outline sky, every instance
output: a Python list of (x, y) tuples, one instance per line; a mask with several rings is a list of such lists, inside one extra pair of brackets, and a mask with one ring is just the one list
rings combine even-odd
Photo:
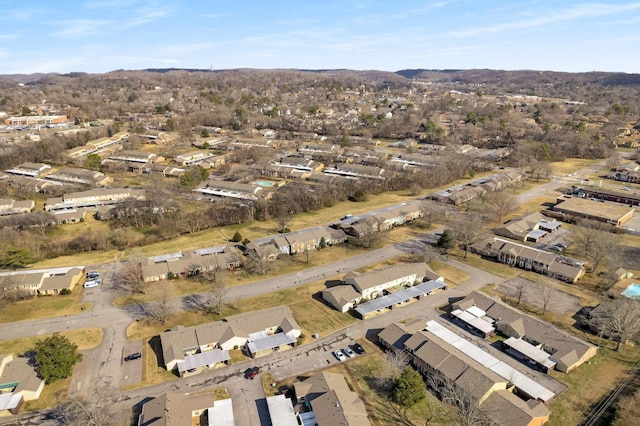
[(349, 69), (394, 71), (411, 68), (440, 69), (466, 69), (543, 70), (576, 72), (595, 71), (640, 72), (640, 1), (506, 0), (397, 0), (393, 1), (371, 0), (104, 0), (86, 1), (64, 0), (2, 0), (0, 16), (0, 74), (51, 72), (78, 72), (101, 73), (119, 69), (176, 68), (220, 69), (243, 68)]

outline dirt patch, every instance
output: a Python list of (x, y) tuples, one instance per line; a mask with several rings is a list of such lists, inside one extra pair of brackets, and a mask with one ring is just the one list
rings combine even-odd
[[(501, 283), (495, 290), (512, 298), (517, 298), (519, 290), (520, 283), (524, 283), (522, 294), (521, 302), (542, 309), (543, 299), (543, 291), (544, 285), (519, 277)], [(558, 314), (574, 313), (580, 310), (579, 298), (558, 290), (550, 289), (552, 293), (550, 301), (547, 307), (547, 311)]]
[(623, 251), (622, 259), (623, 267), (627, 269), (640, 269), (640, 248), (634, 247), (625, 246), (622, 251)]

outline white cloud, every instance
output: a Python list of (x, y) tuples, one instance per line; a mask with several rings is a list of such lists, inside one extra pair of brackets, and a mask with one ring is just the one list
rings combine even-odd
[(535, 16), (526, 19), (482, 27), (471, 28), (464, 30), (449, 32), (446, 36), (457, 37), (469, 37), (484, 34), (538, 27), (554, 23), (571, 21), (586, 18), (614, 15), (640, 9), (640, 3), (634, 3), (613, 5), (609, 4), (594, 3), (588, 4), (581, 4), (571, 8), (557, 11), (550, 11), (543, 15)]

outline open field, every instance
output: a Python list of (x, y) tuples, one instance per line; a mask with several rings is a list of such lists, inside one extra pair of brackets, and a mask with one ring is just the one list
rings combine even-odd
[[(79, 350), (85, 350), (92, 349), (101, 343), (103, 334), (102, 329), (96, 328), (90, 328), (86, 329), (82, 329), (62, 332), (59, 334), (68, 338), (70, 342), (77, 345)], [(48, 334), (49, 335), (36, 336), (24, 338), (7, 340), (0, 341), (0, 353), (14, 353), (21, 354), (32, 348), (38, 340), (42, 340), (52, 335)]]
[(596, 161), (585, 159), (572, 158), (568, 158), (561, 162), (556, 162), (552, 163), (553, 171), (554, 174), (559, 175), (567, 174), (575, 172), (579, 170), (593, 165)]
[[(616, 355), (605, 349), (601, 349), (598, 355), (567, 375), (553, 371), (552, 376), (570, 387), (550, 404), (551, 413), (549, 426), (559, 426), (578, 425), (590, 411), (591, 407), (616, 386), (625, 376), (627, 371), (630, 367), (631, 363), (620, 360)], [(636, 350), (635, 357), (639, 356)]]
[(6, 304), (0, 311), (0, 323), (6, 323), (18, 321), (29, 320), (51, 317), (78, 314), (91, 308), (92, 303), (79, 303), (82, 291), (82, 286), (78, 285), (69, 295), (41, 296), (18, 301), (14, 303)]

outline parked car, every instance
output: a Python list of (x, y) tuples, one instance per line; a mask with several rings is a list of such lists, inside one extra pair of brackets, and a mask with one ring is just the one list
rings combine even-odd
[(351, 348), (347, 347), (341, 351), (348, 357), (351, 358), (355, 357), (355, 353), (354, 352)]
[(124, 359), (127, 362), (131, 361), (136, 360), (142, 357), (142, 355), (140, 352), (136, 352), (126, 356)]
[(97, 287), (99, 286), (99, 282), (96, 280), (89, 280), (91, 281), (86, 281), (83, 285), (84, 288), (92, 288)]
[(346, 361), (347, 358), (341, 350), (337, 350), (333, 352), (333, 354), (336, 358), (337, 359), (342, 362), (342, 361)]
[(86, 278), (90, 279), (94, 279), (100, 276), (99, 272), (95, 271), (91, 271), (86, 274)]
[(358, 343), (356, 342), (353, 346), (353, 350), (358, 354), (363, 354), (365, 353), (365, 349)]
[(253, 368), (249, 368), (244, 372), (244, 376), (246, 379), (250, 379), (252, 380), (258, 375), (260, 371), (259, 367), (251, 367)]

